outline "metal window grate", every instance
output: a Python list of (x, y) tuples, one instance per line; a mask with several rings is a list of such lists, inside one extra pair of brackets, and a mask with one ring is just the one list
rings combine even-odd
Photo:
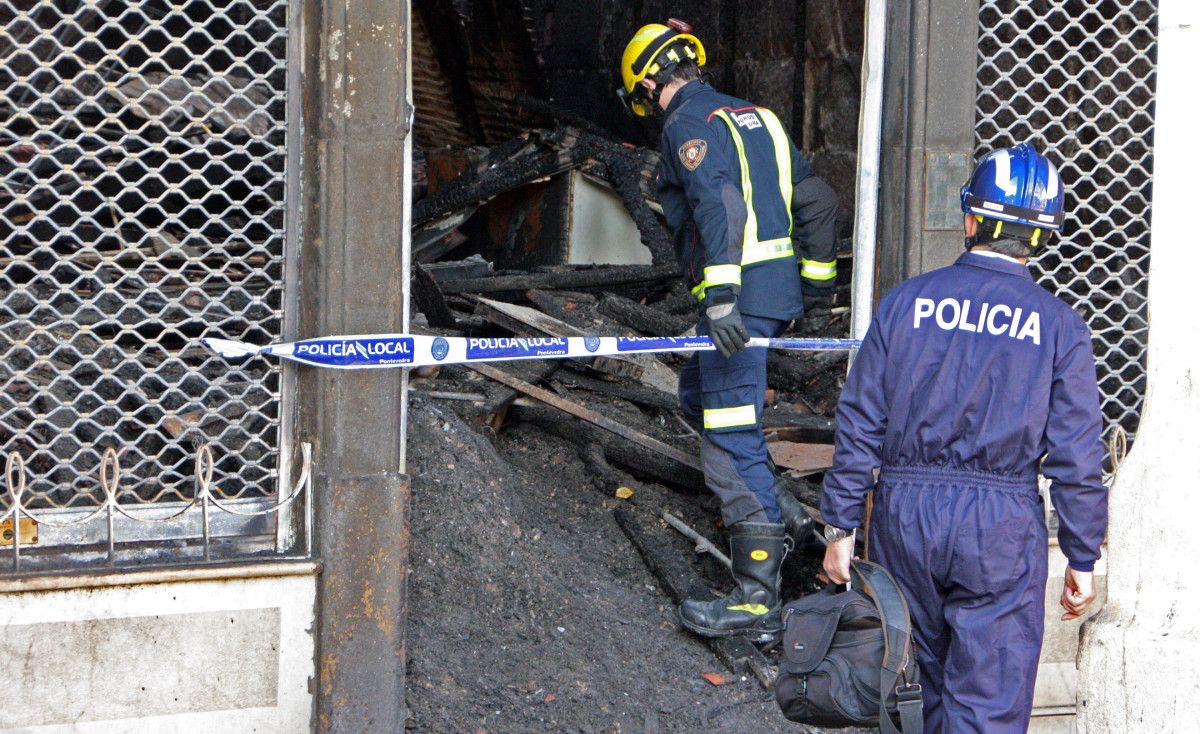
[(1062, 239), (1035, 260), (1035, 275), (1084, 316), (1092, 330), (1104, 411), (1108, 423), (1135, 432), (1144, 393), (1147, 332), (1146, 282), (1149, 260), (1154, 84), (1158, 5), (1152, 0), (997, 0), (981, 3), (979, 26), (976, 154), (1026, 141), (1033, 142), (1057, 163), (1066, 189), (1067, 222)]
[[(105, 448), (116, 447), (127, 470), (118, 503), (192, 501), (176, 487), (189, 487), (196, 447), (211, 442), (219, 456), (212, 489), (218, 498), (262, 497), (276, 492), (281, 374), (261, 359), (233, 366), (202, 349), (196, 339), (207, 329), (259, 343), (278, 338), (282, 329), (286, 142), (287, 0), (97, 0), (90, 2), (0, 0), (0, 112), (6, 120), (0, 144), (0, 452), (25, 456), (33, 478), (23, 502), (30, 508), (94, 507), (106, 502), (94, 479)], [(0, 512), (11, 503), (11, 491), (0, 491)]]

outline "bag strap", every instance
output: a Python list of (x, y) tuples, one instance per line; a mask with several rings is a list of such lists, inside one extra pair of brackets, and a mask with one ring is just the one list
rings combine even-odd
[[(880, 616), (884, 635), (884, 653), (881, 670), (879, 725), (882, 734), (923, 734), (922, 690), (920, 685), (908, 682), (906, 672), (912, 659), (911, 622), (907, 603), (895, 580), (887, 570), (880, 565), (866, 561), (856, 560), (851, 563), (852, 574), (857, 576), (860, 590), (872, 599)], [(902, 729), (897, 730), (887, 710), (888, 694), (895, 693)]]

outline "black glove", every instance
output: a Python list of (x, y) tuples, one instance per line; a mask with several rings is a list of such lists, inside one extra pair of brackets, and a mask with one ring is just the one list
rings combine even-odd
[(815, 288), (805, 285), (802, 291), (803, 304), (805, 312), (816, 311), (828, 311), (832, 308), (833, 294), (833, 288)]
[(802, 333), (807, 334), (815, 333), (827, 326), (832, 316), (831, 311), (833, 296), (833, 288), (815, 288), (806, 283), (803, 287), (802, 294), (804, 309), (804, 316), (800, 325)]
[(708, 320), (710, 337), (714, 345), (723, 357), (728, 358), (734, 354), (745, 349), (749, 336), (747, 331), (742, 322), (736, 302), (711, 305), (706, 310), (706, 315)]

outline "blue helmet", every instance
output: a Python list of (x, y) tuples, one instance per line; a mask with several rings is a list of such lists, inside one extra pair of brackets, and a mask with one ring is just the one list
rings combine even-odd
[(1017, 223), (1040, 229), (1061, 231), (1064, 220), (1064, 193), (1061, 180), (1055, 166), (1027, 142), (1013, 148), (991, 151), (981, 160), (970, 179), (961, 190), (962, 212), (977, 214), (991, 219)]

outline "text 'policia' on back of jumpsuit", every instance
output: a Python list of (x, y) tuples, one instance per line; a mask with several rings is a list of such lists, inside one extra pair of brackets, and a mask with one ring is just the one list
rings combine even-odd
[[(845, 529), (862, 527), (866, 495), (874, 488), (875, 502), (870, 526), (872, 559), (891, 570), (909, 601), (921, 673), (927, 732), (1022, 732), (1028, 726), (1043, 632), (1048, 546), (1043, 504), (1037, 485), (1038, 470), (1051, 480), (1051, 497), (1060, 516), (1059, 540), (1073, 570), (1091, 572), (1107, 527), (1107, 493), (1101, 481), (1101, 414), (1090, 332), (1078, 314), (1035, 282), (1023, 262), (988, 249), (963, 253), (955, 264), (906, 281), (884, 296), (846, 382), (839, 405), (834, 466), (826, 475), (821, 514), (832, 525)], [(1061, 189), (1054, 167), (1027, 145), (986, 157), (963, 195), (965, 211), (986, 232), (977, 240), (998, 244), (1007, 228), (1035, 246), (1041, 230), (1061, 227)], [(989, 219), (975, 209), (994, 217), (1011, 216), (1024, 225)]]

